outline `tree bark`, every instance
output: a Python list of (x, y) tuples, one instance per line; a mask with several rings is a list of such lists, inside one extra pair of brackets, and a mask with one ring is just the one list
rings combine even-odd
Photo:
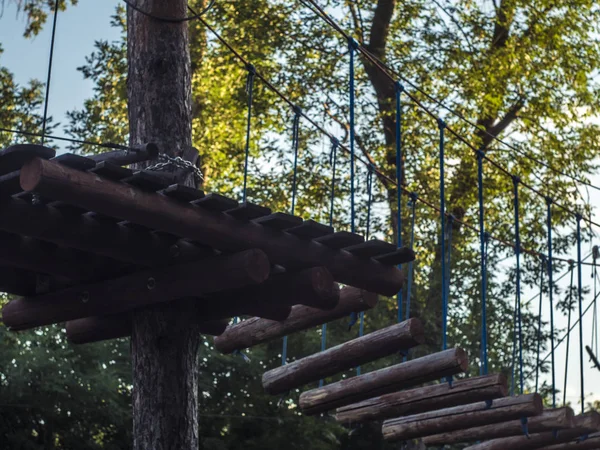
[[(197, 355), (200, 338), (198, 326), (189, 312), (194, 308), (190, 301), (180, 301), (137, 310), (133, 315), (132, 345), (133, 371), (134, 450), (152, 450), (174, 449), (195, 450), (199, 448), (198, 424), (198, 366)], [(183, 154), (191, 145), (191, 73), (187, 24), (161, 22), (128, 8), (128, 103), (130, 135), (130, 145), (152, 142), (158, 143), (160, 149), (172, 156)], [(157, 16), (176, 18), (184, 17), (187, 12), (187, 0), (138, 0), (136, 4), (140, 9)]]

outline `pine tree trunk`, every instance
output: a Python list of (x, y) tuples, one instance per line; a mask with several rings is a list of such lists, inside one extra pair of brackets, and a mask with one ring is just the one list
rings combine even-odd
[[(200, 338), (199, 330), (191, 323), (193, 302), (183, 300), (142, 309), (134, 312), (132, 329), (134, 440), (134, 450), (157, 450), (172, 449), (195, 450), (199, 448), (198, 425), (198, 369), (197, 354)], [(191, 146), (191, 84), (188, 33), (187, 23), (169, 23), (152, 18), (128, 8), (128, 87), (130, 134), (130, 145), (153, 141), (160, 146), (161, 151), (173, 156), (183, 156)], [(187, 0), (136, 0), (136, 7), (155, 16), (175, 18), (186, 17)], [(193, 184), (193, 177), (188, 177), (187, 184)]]

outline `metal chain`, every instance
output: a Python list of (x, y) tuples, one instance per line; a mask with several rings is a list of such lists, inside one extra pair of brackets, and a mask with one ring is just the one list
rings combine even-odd
[(166, 169), (170, 167), (175, 167), (186, 170), (192, 172), (197, 182), (203, 181), (203, 175), (201, 170), (196, 166), (192, 163), (178, 156), (176, 157), (172, 157), (164, 154), (160, 154), (158, 158), (159, 162), (151, 166), (146, 168), (146, 170), (155, 171), (161, 171)]

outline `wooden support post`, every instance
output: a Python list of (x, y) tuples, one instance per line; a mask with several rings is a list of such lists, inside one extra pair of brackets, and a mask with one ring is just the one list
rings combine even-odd
[(345, 317), (353, 312), (358, 312), (373, 308), (377, 302), (377, 295), (353, 287), (343, 287), (340, 292), (340, 298), (336, 308), (329, 310), (325, 310), (304, 306), (294, 306), (288, 318), (281, 322), (263, 319), (256, 317), (248, 319), (228, 327), (226, 331), (215, 339), (215, 348), (225, 354), (263, 343), (325, 323)]
[(310, 415), (316, 414), (391, 392), (421, 384), (445, 377), (463, 372), (467, 369), (468, 363), (466, 352), (461, 349), (449, 349), (444, 351), (371, 372), (302, 393), (299, 400), (301, 408), (305, 414)]
[[(130, 337), (132, 330), (132, 313), (92, 317), (68, 321), (66, 324), (67, 337), (70, 342), (76, 344), (84, 344), (125, 337)], [(203, 321), (201, 312), (195, 309), (198, 331), (202, 334), (211, 335), (215, 336), (220, 334), (227, 328), (227, 321), (223, 320), (219, 321)]]
[(541, 448), (541, 450), (600, 450), (600, 433), (594, 433), (587, 436), (584, 440), (583, 438), (575, 440), (565, 443), (553, 445)]
[[(274, 276), (266, 282), (259, 285), (215, 295), (207, 299), (199, 299), (194, 320), (205, 334), (219, 335), (224, 331), (227, 325), (222, 319), (251, 312), (256, 313), (262, 311), (265, 315), (272, 316), (283, 314), (282, 320), (289, 316), (292, 304), (300, 302), (308, 302), (312, 304), (322, 303), (328, 306), (332, 300), (339, 297), (338, 286), (332, 280), (326, 269), (315, 268), (295, 274), (284, 274)], [(67, 336), (77, 343), (86, 343), (131, 335), (131, 313), (124, 314), (89, 318), (71, 321), (67, 323)], [(214, 323), (219, 324), (215, 328)]]
[[(523, 428), (521, 420), (515, 420), (506, 422), (470, 428), (452, 432), (448, 432), (425, 437), (422, 442), (426, 445), (437, 446), (454, 444), (458, 443), (514, 436), (520, 436), (523, 432)], [(545, 409), (541, 415), (534, 417), (530, 417), (527, 422), (528, 433), (537, 433), (568, 428), (572, 428), (573, 424), (574, 414), (572, 409), (568, 407), (553, 409)]]
[(414, 318), (382, 329), (296, 361), (276, 368), (264, 373), (262, 380), (265, 391), (270, 394), (280, 394), (309, 383), (386, 356), (404, 349), (408, 349), (423, 343), (425, 339), (423, 326), (419, 320)]
[(543, 409), (542, 398), (537, 394), (528, 394), (519, 396), (496, 399), (489, 408), (485, 402), (481, 402), (449, 408), (387, 420), (383, 423), (382, 432), (384, 439), (392, 441), (413, 439), (434, 434), (458, 430), (472, 426), (479, 426), (508, 421), (541, 414)]
[(282, 265), (289, 270), (295, 270), (318, 266), (326, 267), (338, 281), (385, 295), (395, 295), (404, 282), (403, 273), (395, 266), (387, 266), (368, 258), (362, 259), (346, 251), (333, 249), (314, 241), (306, 241), (284, 232), (255, 223), (238, 220), (223, 213), (176, 202), (158, 194), (142, 191), (123, 184), (111, 181), (38, 158), (27, 163), (21, 170), (21, 187), (27, 191), (35, 191), (46, 197), (62, 201), (103, 214), (174, 234), (225, 251), (238, 251), (250, 248), (258, 248), (264, 251), (273, 263)]
[(448, 383), (444, 383), (396, 392), (373, 398), (337, 409), (336, 414), (336, 421), (346, 424), (354, 424), (387, 419), (389, 418), (421, 413), (434, 410), (499, 398), (507, 395), (508, 390), (506, 377), (501, 374), (492, 374), (479, 377), (470, 378), (454, 381), (451, 388)]
[(187, 297), (195, 297), (260, 283), (269, 276), (269, 261), (261, 250), (249, 250), (237, 254), (210, 258), (195, 263), (191, 263), (159, 269), (152, 269), (115, 279), (86, 285), (80, 285), (40, 296), (19, 298), (11, 301), (3, 309), (3, 320), (10, 328), (20, 330), (87, 317), (119, 313), (154, 304)]
[(560, 430), (556, 432), (551, 432), (535, 433), (528, 436), (523, 435), (505, 438), (494, 439), (467, 447), (464, 450), (504, 450), (509, 449), (530, 450), (542, 448), (546, 446), (569, 442), (582, 436), (600, 431), (600, 415), (595, 412), (590, 412), (573, 418), (573, 428)]

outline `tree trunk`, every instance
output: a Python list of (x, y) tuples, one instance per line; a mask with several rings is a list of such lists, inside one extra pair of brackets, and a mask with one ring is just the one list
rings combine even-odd
[[(134, 450), (152, 450), (174, 449), (195, 450), (199, 447), (198, 426), (198, 369), (197, 354), (200, 338), (198, 327), (193, 321), (192, 304), (186, 300), (137, 310), (133, 315), (132, 346), (134, 390), (133, 395), (134, 429)], [(185, 151), (191, 147), (191, 84), (188, 33), (187, 23), (169, 23), (152, 18), (128, 8), (128, 89), (130, 132), (130, 145), (155, 141), (163, 152), (173, 156), (183, 156)], [(187, 0), (139, 0), (135, 3), (139, 9), (157, 16), (180, 19), (187, 14)]]

